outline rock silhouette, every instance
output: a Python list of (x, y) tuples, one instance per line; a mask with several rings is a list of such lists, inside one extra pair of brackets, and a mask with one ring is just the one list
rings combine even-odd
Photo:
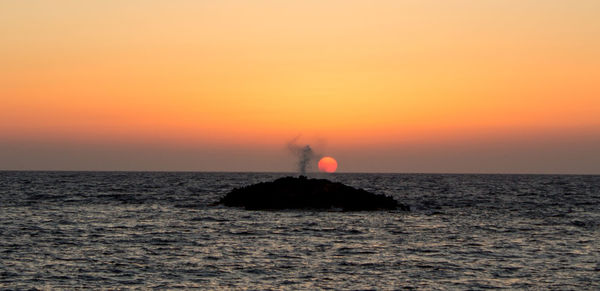
[(397, 202), (392, 197), (379, 194), (374, 194), (362, 189), (357, 189), (338, 182), (334, 182), (324, 179), (309, 179), (304, 176), (297, 177), (284, 177), (271, 182), (264, 182), (234, 189), (221, 199), (218, 204), (234, 207), (243, 207), (248, 210), (269, 210), (292, 209), (340, 209), (344, 211), (387, 210), (409, 210), (408, 206)]

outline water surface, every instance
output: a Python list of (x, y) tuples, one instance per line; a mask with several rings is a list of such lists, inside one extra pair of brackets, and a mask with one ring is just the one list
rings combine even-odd
[(327, 178), (388, 195), (412, 206), (412, 212), (391, 211), (373, 212), (254, 211), (209, 206), (234, 187), (270, 180), (286, 175), (281, 173), (38, 172), (0, 172), (0, 287), (12, 289), (77, 288), (222, 288), (359, 289), (364, 288), (387, 289), (411, 288), (442, 289), (516, 288), (553, 289), (600, 289), (600, 176), (504, 175), (355, 174), (334, 174)]

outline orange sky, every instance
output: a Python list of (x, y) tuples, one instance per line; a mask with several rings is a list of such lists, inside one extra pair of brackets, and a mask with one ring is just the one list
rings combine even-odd
[[(319, 145), (326, 155), (339, 156), (340, 171), (511, 172), (539, 172), (600, 173), (597, 145), (600, 128), (600, 1), (561, 1), (315, 1), (72, 1), (3, 1), (0, 5), (0, 169), (48, 169), (251, 170), (286, 170), (285, 143), (300, 134), (307, 143)], [(441, 150), (458, 146), (475, 150), (489, 162), (465, 167), (458, 152), (450, 162)], [(522, 165), (523, 158), (535, 142), (547, 154)], [(569, 161), (548, 165), (546, 160), (561, 153)], [(75, 163), (68, 149), (77, 149), (83, 163)], [(197, 164), (188, 164), (183, 154), (198, 156)], [(511, 145), (501, 150), (491, 146), (501, 140)], [(150, 157), (169, 155), (169, 162)], [(137, 151), (154, 153), (134, 157)], [(568, 138), (572, 147), (560, 146)], [(97, 164), (112, 157), (116, 162)], [(100, 155), (98, 149), (111, 149)], [(494, 157), (503, 150), (503, 157)]]

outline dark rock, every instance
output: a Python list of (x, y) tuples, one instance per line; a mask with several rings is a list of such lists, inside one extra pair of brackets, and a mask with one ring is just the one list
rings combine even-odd
[(333, 182), (325, 179), (309, 179), (301, 175), (300, 177), (284, 177), (271, 182), (264, 182), (234, 189), (220, 200), (219, 204), (234, 207), (243, 207), (249, 210), (307, 209), (341, 209), (345, 211), (384, 210), (409, 210), (409, 206), (399, 203), (391, 197), (380, 194), (374, 194), (362, 189), (357, 189), (337, 182)]

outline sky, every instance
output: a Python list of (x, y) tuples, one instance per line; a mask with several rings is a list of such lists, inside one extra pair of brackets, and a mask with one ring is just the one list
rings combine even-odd
[(43, 1), (0, 1), (0, 170), (136, 170), (159, 171), (294, 171), (296, 158), (285, 147), (291, 141), (311, 145), (317, 154), (335, 157), (339, 172), (454, 173), (537, 173), (600, 174), (600, 16), (599, 0), (501, 0), (390, 1), (316, 0), (290, 1), (269, 0), (169, 1), (73, 0)]

